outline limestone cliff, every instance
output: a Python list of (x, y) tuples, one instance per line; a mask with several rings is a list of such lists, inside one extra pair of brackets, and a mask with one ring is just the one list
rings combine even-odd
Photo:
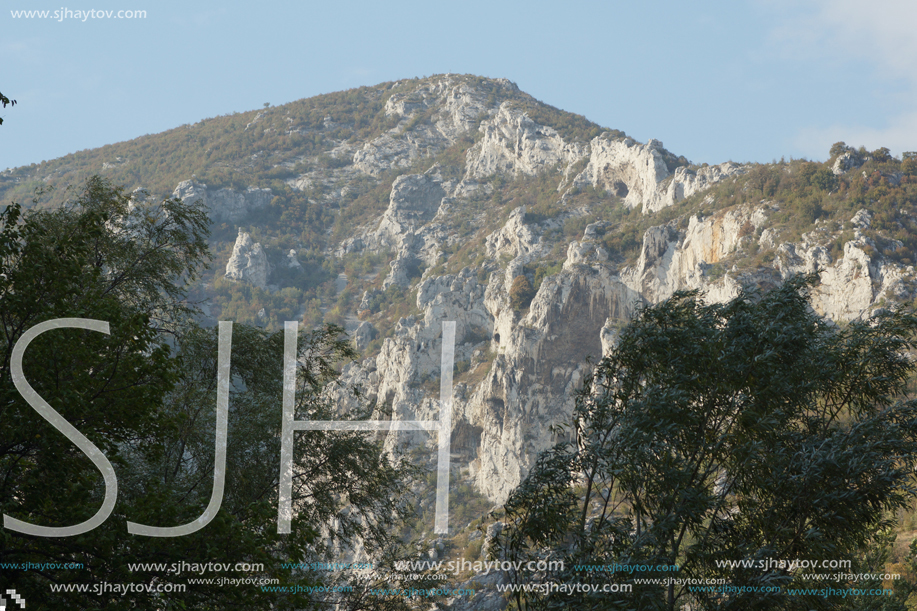
[[(267, 282), (271, 268), (261, 244), (253, 241), (250, 234), (240, 229), (230, 258), (227, 264), (224, 276), (231, 280), (248, 282), (255, 286), (263, 289), (267, 287)], [(292, 261), (296, 261), (295, 254)]]
[[(378, 406), (377, 418), (437, 420), (442, 321), (457, 321), (453, 469), (495, 503), (502, 502), (524, 476), (539, 452), (553, 443), (550, 425), (565, 420), (591, 359), (600, 358), (639, 304), (661, 301), (681, 289), (700, 289), (709, 301), (726, 301), (745, 285), (771, 285), (796, 272), (818, 272), (822, 282), (814, 291), (815, 308), (839, 321), (862, 316), (882, 304), (911, 299), (915, 290), (913, 266), (883, 257), (870, 229), (870, 212), (864, 209), (842, 223), (814, 223), (801, 232), (790, 231), (779, 201), (766, 199), (732, 206), (709, 194), (720, 184), (737, 184), (753, 167), (730, 162), (696, 166), (670, 152), (656, 139), (643, 144), (612, 130), (577, 137), (532, 118), (534, 107), (519, 103), (520, 91), (509, 81), (486, 82), (445, 74), (407, 89), (397, 82), (380, 112), (392, 127), (364, 142), (331, 141), (328, 156), (342, 161), (324, 169), (315, 165), (286, 183), (304, 191), (324, 184), (323, 205), (343, 209), (366, 184), (391, 181), (386, 206), (325, 247), (325, 257), (343, 263), (372, 255), (390, 260), (367, 277), (339, 276), (340, 287), (354, 294), (348, 326), (366, 358), (344, 370), (347, 382), (360, 385)], [(267, 205), (271, 193), (267, 189), (214, 190), (188, 180), (175, 189), (178, 197), (204, 197), (215, 221), (240, 222)], [(273, 271), (261, 246), (240, 232), (225, 276), (265, 288)], [(614, 237), (626, 224), (598, 210), (637, 210), (648, 220), (678, 204), (681, 212), (645, 226), (633, 257), (616, 250)], [(395, 288), (407, 295), (415, 312), (387, 326), (384, 300)], [(544, 180), (555, 175), (548, 190), (498, 201), (501, 184)], [(514, 307), (509, 291), (519, 275), (538, 288), (525, 308)], [(387, 447), (433, 444), (431, 435), (392, 432)], [(829, 171), (835, 176), (866, 163), (854, 150), (835, 160)], [(296, 254), (289, 254), (273, 268), (298, 266)], [(444, 154), (461, 146), (459, 161)], [(597, 194), (598, 199), (582, 200), (584, 190)], [(466, 264), (454, 263), (464, 247)], [(342, 410), (353, 399), (340, 395)]]
[[(917, 171), (914, 160), (890, 160), (886, 153), (841, 148), (825, 163), (798, 161), (775, 164), (695, 164), (666, 149), (658, 139), (642, 143), (619, 132), (538, 102), (507, 80), (448, 74), (383, 84), (257, 111), (243, 121), (219, 123), (239, 155), (199, 164), (167, 185), (176, 198), (205, 201), (214, 225), (214, 250), (227, 259), (224, 278), (259, 288), (258, 321), (292, 319), (343, 324), (364, 356), (345, 370), (346, 381), (361, 385), (377, 408), (377, 418), (437, 419), (442, 321), (457, 321), (452, 463), (456, 477), (498, 504), (524, 476), (539, 452), (553, 443), (550, 426), (568, 417), (575, 392), (590, 367), (586, 357), (600, 358), (614, 343), (617, 332), (640, 304), (657, 302), (682, 289), (698, 289), (711, 301), (726, 301), (746, 285), (773, 285), (795, 273), (818, 273), (821, 283), (812, 290), (815, 309), (839, 321), (868, 316), (873, 310), (914, 299), (913, 236), (917, 227)], [(387, 447), (433, 445), (429, 434), (390, 434)], [(215, 134), (195, 125), (180, 133), (183, 143), (203, 141)], [(510, 295), (520, 275), (533, 290), (531, 295)], [(207, 296), (218, 302), (224, 282), (208, 282)], [(129, 165), (137, 158), (115, 148), (106, 154)], [(260, 244), (247, 232), (257, 225)], [(342, 410), (354, 399), (341, 395)]]
[(272, 195), (271, 190), (254, 187), (250, 187), (243, 192), (239, 192), (229, 188), (211, 189), (204, 184), (191, 180), (186, 180), (177, 185), (172, 196), (190, 202), (200, 200), (208, 207), (212, 219), (216, 222), (236, 222), (249, 216), (253, 211), (263, 208), (271, 201)]

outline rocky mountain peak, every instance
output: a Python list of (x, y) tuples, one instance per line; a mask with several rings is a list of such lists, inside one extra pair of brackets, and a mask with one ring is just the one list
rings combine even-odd
[[(640, 304), (662, 300), (683, 289), (701, 289), (708, 301), (726, 301), (745, 286), (768, 286), (797, 273), (818, 273), (822, 283), (812, 290), (815, 308), (840, 321), (867, 316), (874, 309), (913, 299), (917, 197), (917, 164), (845, 147), (827, 164), (799, 160), (774, 164), (692, 164), (654, 139), (642, 144), (621, 132), (538, 102), (507, 80), (448, 74), (376, 85), (206, 121), (11, 173), (0, 184), (7, 196), (39, 177), (52, 183), (94, 172), (158, 194), (205, 202), (210, 211), (218, 270), (206, 289), (213, 323), (224, 311), (253, 324), (336, 322), (351, 332), (364, 357), (346, 370), (346, 381), (360, 385), (379, 408), (377, 418), (437, 419), (442, 321), (456, 321), (454, 446), (454, 474), (492, 502), (501, 502), (553, 440), (548, 426), (569, 415), (574, 392), (590, 369), (586, 357), (598, 358), (614, 344), (616, 333)], [(393, 432), (386, 443), (394, 450), (404, 441), (416, 447), (431, 443), (429, 435)], [(258, 309), (238, 306), (243, 285)], [(354, 399), (341, 395), (341, 410)]]

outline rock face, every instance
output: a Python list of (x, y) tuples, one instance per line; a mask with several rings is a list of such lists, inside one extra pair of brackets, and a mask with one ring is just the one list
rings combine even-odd
[(420, 227), (433, 219), (445, 194), (440, 177), (434, 173), (435, 167), (423, 175), (402, 175), (397, 178), (392, 187), (389, 206), (383, 215), (378, 228), (374, 235), (377, 239), (376, 243), (378, 247), (393, 247), (400, 246), (407, 236), (413, 235), (415, 227)]
[[(347, 380), (364, 386), (399, 419), (438, 419), (436, 384), (428, 389), (426, 381), (438, 381), (442, 321), (457, 321), (455, 360), (481, 380), (471, 385), (456, 377), (453, 423), (453, 467), (491, 500), (500, 504), (523, 478), (539, 453), (555, 442), (547, 425), (564, 420), (571, 411), (575, 393), (589, 368), (585, 357), (601, 358), (616, 343), (617, 328), (627, 322), (638, 304), (661, 301), (681, 289), (701, 289), (707, 300), (723, 302), (737, 295), (743, 284), (772, 285), (794, 273), (819, 272), (822, 282), (813, 292), (813, 304), (819, 312), (841, 321), (863, 316), (881, 300), (909, 299), (917, 289), (913, 268), (869, 257), (870, 241), (859, 231), (870, 223), (867, 211), (858, 212), (851, 221), (858, 227), (854, 239), (846, 243), (841, 257), (832, 258), (828, 245), (841, 234), (824, 226), (804, 235), (800, 242), (781, 242), (770, 220), (780, 207), (766, 201), (756, 206), (741, 206), (708, 216), (692, 215), (681, 229), (676, 221), (646, 230), (638, 259), (632, 266), (617, 266), (600, 239), (609, 224), (601, 221), (588, 225), (580, 239), (568, 242), (561, 271), (544, 278), (527, 311), (513, 311), (508, 294), (512, 279), (551, 253), (544, 234), (557, 224), (550, 220), (541, 225), (526, 224), (525, 206), (511, 211), (504, 225), (485, 238), (484, 251), (490, 260), (504, 260), (505, 268), (489, 267), (488, 281), (481, 284), (474, 269), (423, 279), (417, 286), (417, 307), (423, 315), (401, 320), (393, 338), (385, 340), (380, 354), (347, 371)], [(730, 261), (766, 249), (774, 251), (770, 263), (740, 274)], [(392, 449), (403, 443), (425, 443), (414, 434), (392, 433), (387, 442)], [(433, 221), (410, 239), (419, 244)]]
[(670, 296), (678, 289), (703, 289), (708, 301), (725, 301), (736, 296), (744, 283), (771, 284), (797, 273), (818, 273), (821, 283), (812, 290), (813, 307), (820, 313), (836, 320), (849, 320), (865, 316), (871, 307), (884, 300), (897, 302), (912, 297), (916, 287), (913, 266), (899, 264), (868, 254), (876, 252), (876, 243), (859, 230), (869, 226), (869, 212), (859, 210), (850, 221), (856, 228), (853, 240), (845, 242), (841, 256), (833, 258), (828, 249), (841, 233), (822, 227), (803, 235), (801, 241), (776, 244), (773, 266), (734, 276), (711, 272), (721, 260), (748, 251), (775, 246), (772, 230), (764, 229), (769, 223), (769, 216), (780, 208), (770, 203), (757, 207), (735, 209), (702, 220), (695, 216), (691, 217), (686, 231), (680, 233), (670, 225), (650, 228), (645, 234), (640, 258), (636, 266), (622, 274), (622, 278), (629, 286), (641, 292), (647, 301), (657, 302)]
[(240, 221), (253, 211), (263, 208), (269, 204), (273, 196), (271, 190), (254, 187), (250, 187), (243, 192), (238, 192), (228, 188), (210, 189), (204, 184), (191, 180), (187, 180), (178, 184), (174, 191), (172, 196), (188, 202), (202, 200), (209, 210), (210, 218), (215, 222), (227, 222), (232, 223)]
[[(296, 253), (332, 259), (325, 268), (339, 274), (337, 285), (321, 295), (322, 311), (337, 306), (357, 348), (375, 352), (344, 370), (345, 381), (360, 385), (377, 406), (377, 419), (437, 420), (443, 321), (456, 321), (452, 466), (455, 479), (468, 482), (494, 503), (501, 503), (526, 474), (539, 453), (556, 442), (549, 425), (568, 419), (579, 384), (591, 369), (586, 357), (599, 358), (614, 347), (619, 331), (639, 305), (658, 302), (683, 289), (699, 289), (708, 301), (728, 301), (745, 286), (771, 286), (798, 272), (818, 273), (822, 283), (813, 289), (813, 305), (819, 312), (841, 321), (865, 316), (878, 307), (915, 296), (914, 267), (881, 253), (894, 252), (901, 243), (877, 236), (871, 211), (863, 209), (844, 222), (816, 223), (790, 232), (779, 203), (763, 200), (738, 206), (719, 201), (714, 185), (739, 180), (752, 168), (731, 162), (697, 166), (668, 151), (658, 139), (641, 143), (609, 129), (572, 129), (573, 119), (551, 123), (552, 113), (507, 82), (444, 74), (430, 79), (397, 82), (375, 90), (378, 130), (360, 141), (358, 125), (343, 133), (331, 115), (307, 128), (290, 126), (322, 150), (285, 160), (286, 184), (329, 218), (360, 218), (341, 235), (325, 226), (327, 244), (302, 244), (273, 260), (280, 278), (301, 267)], [(270, 189), (213, 189), (192, 180), (177, 185), (175, 196), (205, 200), (216, 223), (239, 223), (272, 201)], [(265, 288), (272, 268), (261, 246), (240, 231), (225, 276)], [(395, 432), (384, 437), (388, 448), (428, 446), (432, 454), (435, 439), (427, 433)], [(829, 168), (838, 176), (858, 170), (869, 158), (849, 148)], [(528, 305), (509, 299), (514, 278), (524, 275), (536, 292)], [(638, 210), (644, 220), (628, 244), (640, 244), (637, 254), (616, 238), (633, 229)], [(385, 316), (393, 295), (400, 296), (401, 319)], [(275, 109), (253, 120), (246, 129), (261, 130)], [(335, 400), (344, 412), (356, 404), (343, 391)], [(873, 176), (897, 186), (903, 176)], [(360, 198), (370, 206), (359, 211), (347, 207)], [(669, 207), (688, 200), (676, 218)]]
[(675, 168), (673, 173), (665, 158), (671, 155), (658, 140), (651, 140), (643, 146), (629, 138), (613, 140), (598, 137), (591, 142), (588, 166), (574, 179), (574, 185), (581, 186), (587, 184), (623, 198), (626, 206), (641, 207), (644, 213), (657, 211), (705, 189), (724, 179), (744, 172), (744, 168), (736, 163), (728, 162), (715, 166), (692, 169), (682, 166)]
[[(285, 183), (276, 193), (256, 185), (245, 189), (213, 188), (193, 178), (176, 184), (173, 195), (184, 200), (204, 200), (219, 240), (262, 217), (271, 255), (244, 230), (238, 231), (224, 278), (270, 291), (270, 303), (250, 310), (267, 327), (284, 314), (316, 323), (323, 317), (345, 327), (362, 358), (343, 369), (343, 386), (330, 398), (343, 414), (372, 404), (375, 420), (439, 420), (443, 321), (456, 322), (450, 465), (454, 490), (472, 490), (500, 505), (527, 474), (540, 453), (558, 441), (550, 426), (568, 422), (577, 393), (596, 360), (613, 351), (622, 328), (640, 306), (661, 301), (681, 290), (698, 290), (708, 302), (726, 302), (746, 287), (769, 288), (798, 273), (816, 274), (821, 282), (811, 290), (813, 308), (837, 321), (849, 321), (915, 298), (917, 286), (911, 237), (917, 228), (917, 207), (899, 197), (917, 178), (881, 153), (832, 148), (832, 163), (753, 167), (730, 162), (697, 166), (667, 150), (659, 140), (639, 141), (537, 102), (509, 82), (453, 74), (386, 84), (320, 100), (259, 111), (245, 127), (242, 141), (263, 143), (221, 166), (260, 185)], [(411, 459), (435, 465), (437, 435), (424, 431), (375, 432), (391, 452), (411, 451)], [(504, 601), (490, 587), (484, 596), (449, 600), (453, 609), (500, 609)], [(532, 288), (531, 301), (511, 297), (513, 282), (522, 275)], [(129, 214), (142, 214), (154, 201), (135, 190)], [(835, 204), (843, 191), (845, 204), (813, 213), (803, 205), (816, 200)], [(478, 583), (498, 583), (504, 576), (497, 572), (475, 578)], [(786, 184), (800, 192), (770, 202)], [(345, 389), (352, 384), (362, 387), (366, 404)], [(110, 157), (104, 169), (115, 169), (129, 158)], [(223, 298), (218, 287), (203, 285), (208, 297)], [(0, 188), (21, 177), (4, 174)], [(370, 109), (371, 116), (354, 116), (354, 108)], [(119, 225), (131, 232), (130, 218)]]
[[(376, 177), (393, 168), (406, 168), (417, 158), (434, 154), (453, 144), (458, 137), (476, 127), (478, 117), (491, 111), (487, 104), (488, 94), (457, 77), (447, 75), (436, 81), (419, 87), (408, 93), (392, 95), (387, 101), (384, 110), (385, 116), (400, 119), (399, 125), (383, 135), (365, 144), (353, 154), (353, 168)], [(508, 91), (517, 91), (516, 86), (504, 79), (494, 82), (499, 87)], [(429, 112), (432, 118), (429, 123), (423, 122), (410, 128), (411, 121)]]
[(540, 125), (504, 104), (499, 109), (493, 118), (482, 122), (480, 129), (483, 135), (481, 141), (468, 152), (466, 166), (466, 176), (475, 179), (488, 177), (495, 174), (517, 174), (532, 175), (561, 163), (565, 166), (575, 161), (583, 155), (584, 147), (566, 143), (553, 128)]
[(240, 229), (234, 245), (232, 254), (226, 266), (225, 277), (230, 280), (247, 282), (262, 289), (267, 289), (267, 280), (271, 270), (270, 265), (260, 243), (254, 243), (250, 235)]
[[(400, 320), (377, 354), (346, 370), (346, 381), (361, 385), (381, 407), (379, 418), (437, 420), (442, 321), (456, 321), (453, 470), (496, 504), (502, 502), (525, 475), (539, 453), (556, 441), (548, 430), (551, 423), (564, 421), (572, 409), (575, 392), (589, 370), (586, 357), (599, 358), (614, 346), (618, 331), (640, 304), (655, 303), (682, 289), (701, 289), (708, 301), (727, 301), (748, 284), (771, 286), (794, 273), (819, 271), (822, 283), (813, 293), (815, 308), (839, 321), (863, 316), (882, 299), (900, 299), (914, 293), (913, 269), (876, 258), (864, 231), (869, 219), (865, 212), (852, 219), (857, 234), (839, 250), (831, 245), (843, 236), (840, 228), (817, 227), (799, 239), (784, 240), (781, 227), (772, 220), (780, 207), (772, 201), (720, 210), (714, 214), (695, 213), (645, 230), (638, 259), (627, 266), (603, 239), (606, 232), (618, 230), (616, 222), (600, 219), (587, 223), (581, 235), (561, 238), (569, 224), (589, 212), (569, 204), (577, 191), (589, 187), (626, 207), (649, 215), (744, 174), (749, 168), (735, 163), (695, 166), (669, 152), (657, 139), (643, 144), (607, 131), (587, 141), (568, 141), (556, 129), (538, 123), (512, 103), (495, 101), (472, 86), (448, 78), (387, 99), (385, 114), (401, 121), (398, 127), (355, 150), (352, 170), (371, 176), (411, 165), (418, 157), (435, 154), (472, 131), (476, 142), (465, 151), (461, 177), (445, 178), (444, 168), (432, 162), (425, 173), (403, 173), (393, 180), (387, 209), (332, 248), (338, 258), (369, 252), (393, 255), (380, 289), (416, 290), (416, 314)], [(500, 222), (482, 235), (472, 257), (478, 264), (456, 271), (431, 273), (466, 243), (458, 233), (458, 219), (479, 228), (489, 212), (480, 204), (494, 192), (493, 179), (517, 180), (559, 170), (563, 175), (554, 197), (562, 211), (555, 218), (530, 217), (528, 202), (509, 203)], [(514, 277), (525, 275), (537, 291), (527, 309), (513, 310), (509, 294)], [(433, 445), (428, 434), (400, 432), (387, 435), (387, 447)], [(371, 287), (353, 305), (361, 317), (372, 316), (382, 293)], [(368, 345), (366, 327), (358, 327), (357, 345)], [(550, 267), (553, 271), (536, 278), (535, 269)], [(431, 120), (409, 126), (420, 115)]]
[(367, 348), (371, 341), (375, 339), (378, 333), (371, 323), (363, 321), (353, 333), (354, 343), (357, 350), (363, 350)]
[(837, 157), (832, 167), (832, 170), (835, 175), (841, 175), (852, 169), (859, 167), (863, 164), (864, 160), (852, 149), (848, 149), (847, 151)]

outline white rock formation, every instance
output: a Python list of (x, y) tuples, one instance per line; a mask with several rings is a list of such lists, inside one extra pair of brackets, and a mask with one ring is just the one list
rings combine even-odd
[(482, 122), (480, 127), (483, 137), (466, 155), (466, 178), (484, 178), (498, 173), (511, 174), (534, 175), (560, 164), (564, 167), (584, 156), (583, 145), (566, 143), (554, 129), (537, 124), (525, 114), (510, 108), (505, 102), (493, 118)]
[(580, 159), (588, 159), (587, 165), (573, 180), (573, 187), (591, 186), (622, 198), (628, 207), (641, 207), (644, 213), (656, 211), (706, 189), (717, 182), (744, 172), (745, 167), (731, 162), (692, 169), (682, 166), (671, 170), (666, 158), (675, 159), (658, 140), (653, 140), (641, 145), (630, 138), (612, 138), (606, 134), (596, 137), (587, 145), (565, 142), (554, 129), (538, 124), (505, 102), (494, 117), (481, 123), (482, 139), (466, 153), (466, 180), (482, 179), (496, 174), (533, 175), (556, 167), (569, 168)]
[[(394, 94), (386, 101), (385, 114), (401, 118), (399, 125), (377, 138), (363, 145), (353, 156), (353, 165), (357, 170), (376, 177), (391, 168), (407, 167), (418, 157), (432, 155), (453, 144), (461, 135), (474, 128), (480, 115), (494, 111), (487, 103), (488, 94), (457, 77), (446, 75), (435, 81), (408, 92)], [(499, 82), (507, 91), (517, 91), (516, 86), (505, 79)], [(433, 112), (429, 119), (412, 125), (412, 120), (428, 112)]]
[(240, 229), (234, 245), (232, 254), (226, 266), (225, 277), (230, 280), (247, 282), (262, 289), (267, 289), (267, 280), (271, 270), (270, 265), (260, 243), (255, 243), (248, 232), (244, 232)]
[[(645, 233), (640, 257), (635, 267), (622, 272), (622, 280), (651, 303), (661, 301), (681, 289), (703, 289), (709, 302), (723, 302), (736, 296), (741, 288), (740, 279), (727, 274), (711, 280), (710, 273), (712, 266), (746, 248), (751, 248), (757, 232), (767, 224), (769, 215), (777, 208), (773, 205), (765, 204), (755, 208), (744, 207), (727, 211), (702, 220), (692, 216), (686, 231), (678, 232), (671, 226), (653, 227)], [(849, 320), (862, 317), (882, 299), (897, 301), (908, 298), (915, 292), (914, 267), (897, 264), (874, 256), (877, 246), (857, 229), (854, 239), (845, 243), (842, 256), (834, 261), (827, 246), (838, 235), (823, 228), (804, 235), (802, 242), (777, 244), (773, 261), (773, 271), (761, 270), (743, 280), (769, 282), (798, 273), (819, 273), (820, 284), (812, 290), (812, 303), (816, 311), (835, 320)], [(763, 230), (757, 240), (759, 247), (773, 247), (776, 233), (769, 228)], [(854, 226), (869, 228), (870, 214), (861, 209), (851, 220)]]
[[(526, 474), (538, 453), (556, 442), (547, 429), (550, 423), (564, 421), (572, 408), (574, 394), (587, 372), (586, 355), (598, 359), (615, 345), (618, 329), (630, 318), (637, 304), (662, 301), (679, 289), (700, 289), (709, 302), (723, 302), (737, 295), (744, 283), (773, 284), (793, 273), (819, 271), (822, 284), (813, 290), (813, 304), (818, 311), (840, 320), (863, 316), (883, 298), (895, 301), (915, 294), (914, 269), (870, 258), (870, 240), (861, 234), (844, 246), (843, 256), (832, 260), (828, 244), (838, 236), (823, 226), (793, 243), (781, 242), (779, 230), (770, 224), (777, 205), (766, 202), (721, 211), (706, 217), (692, 216), (681, 229), (675, 223), (651, 228), (645, 233), (639, 260), (631, 267), (619, 268), (600, 240), (610, 224), (600, 221), (587, 225), (582, 239), (569, 242), (562, 272), (544, 279), (527, 312), (513, 311), (508, 294), (512, 279), (550, 254), (552, 244), (544, 244), (541, 225), (525, 224), (525, 207), (511, 211), (505, 224), (486, 238), (484, 252), (491, 261), (504, 260), (505, 269), (491, 272), (486, 287), (478, 282), (475, 270), (423, 280), (418, 287), (417, 305), (423, 317), (402, 319), (393, 338), (386, 340), (379, 355), (347, 371), (350, 379), (373, 391), (381, 404), (390, 405), (395, 419), (436, 419), (442, 320), (457, 320), (456, 362), (468, 361), (470, 371), (483, 380), (472, 387), (456, 376), (453, 438), (461, 441), (454, 449), (453, 466), (473, 480), (477, 489), (499, 504)], [(738, 274), (730, 261), (770, 249), (773, 254), (758, 270)], [(402, 442), (432, 444), (432, 437), (412, 433), (392, 433), (387, 442), (392, 449)], [(867, 229), (870, 215), (861, 211), (852, 222)], [(408, 241), (420, 241), (431, 221)], [(485, 350), (492, 350), (492, 360), (480, 360)]]
[[(772, 220), (779, 207), (767, 201), (688, 217), (646, 230), (638, 260), (628, 266), (603, 238), (619, 221), (592, 217), (580, 238), (564, 237), (565, 222), (596, 213), (571, 195), (573, 189), (590, 187), (616, 195), (626, 206), (650, 214), (740, 175), (747, 167), (729, 162), (713, 166), (687, 166), (655, 139), (643, 144), (606, 133), (586, 142), (567, 142), (555, 129), (538, 124), (511, 102), (499, 100), (460, 77), (445, 76), (413, 88), (396, 83), (397, 92), (387, 100), (384, 112), (398, 125), (368, 143), (333, 142), (332, 156), (342, 159), (352, 155), (353, 165), (308, 173), (290, 182), (322, 193), (323, 202), (332, 205), (349, 197), (353, 177), (365, 181), (434, 155), (479, 128), (475, 144), (466, 151), (463, 176), (445, 180), (446, 170), (435, 165), (425, 172), (399, 175), (392, 184), (387, 210), (330, 248), (339, 257), (367, 251), (395, 255), (381, 288), (395, 285), (416, 291), (417, 315), (401, 319), (376, 355), (344, 369), (345, 380), (361, 385), (378, 406), (377, 418), (436, 420), (439, 416), (438, 395), (443, 321), (456, 321), (452, 464), (455, 477), (469, 480), (494, 503), (502, 502), (527, 473), (539, 453), (556, 442), (548, 427), (569, 417), (575, 394), (590, 367), (585, 357), (600, 358), (614, 348), (620, 330), (639, 304), (661, 301), (681, 289), (700, 289), (709, 302), (727, 301), (748, 284), (773, 285), (797, 272), (818, 272), (822, 283), (812, 291), (815, 309), (840, 321), (867, 315), (882, 302), (912, 298), (915, 292), (914, 269), (890, 262), (878, 253), (871, 216), (865, 209), (853, 216), (854, 237), (838, 248), (842, 228), (822, 224), (800, 238), (788, 238), (784, 226)], [(560, 214), (553, 219), (527, 218), (525, 205), (507, 211), (486, 209), (496, 175), (519, 178), (559, 169), (564, 173), (556, 197)], [(234, 220), (269, 202), (269, 194), (241, 194), (188, 182), (176, 191), (180, 196), (205, 196), (215, 219)], [(435, 277), (431, 270), (464, 245), (454, 222), (459, 217), (477, 228), (504, 217), (503, 225), (489, 228), (473, 258), (484, 257), (484, 266)], [(240, 232), (226, 276), (265, 287), (270, 269), (260, 246)], [(508, 292), (516, 275), (525, 274), (533, 282), (539, 265), (562, 270), (543, 278), (527, 310), (512, 309)], [(423, 432), (393, 432), (384, 437), (387, 447), (428, 445), (433, 456), (435, 437)], [(366, 290), (357, 309), (361, 318), (374, 315), (380, 286)], [(375, 327), (365, 321), (356, 328), (355, 345), (364, 350), (375, 337)], [(861, 161), (852, 152), (835, 163), (835, 172), (848, 171)], [(343, 394), (336, 398), (342, 411), (356, 406)], [(503, 82), (501, 94), (513, 94), (515, 87)], [(298, 265), (294, 251), (289, 253), (285, 265)]]
[(590, 185), (623, 198), (625, 204), (632, 208), (641, 207), (644, 213), (660, 210), (707, 188), (720, 181), (744, 171), (744, 167), (731, 162), (692, 169), (682, 166), (671, 172), (665, 158), (667, 154), (661, 142), (652, 139), (643, 146), (629, 138), (610, 140), (603, 135), (591, 140), (589, 161), (586, 167), (573, 181), (574, 186)]
[(832, 170), (835, 175), (841, 175), (852, 169), (859, 167), (863, 164), (864, 160), (857, 154), (855, 150), (849, 148), (846, 152), (838, 156), (833, 165)]
[(243, 219), (253, 211), (267, 206), (272, 199), (273, 195), (270, 189), (250, 187), (243, 192), (238, 192), (228, 188), (210, 189), (204, 184), (189, 179), (178, 184), (171, 196), (190, 202), (200, 200), (208, 207), (210, 218), (215, 222), (226, 222), (233, 223)]
[(403, 241), (403, 237), (433, 219), (446, 194), (442, 184), (442, 179), (432, 169), (423, 175), (403, 175), (398, 177), (393, 184), (389, 204), (374, 235), (379, 241), (381, 247), (398, 247)]
[(375, 339), (378, 333), (374, 326), (370, 322), (362, 321), (354, 332), (353, 336), (355, 348), (359, 351), (364, 350), (369, 345), (371, 341)]

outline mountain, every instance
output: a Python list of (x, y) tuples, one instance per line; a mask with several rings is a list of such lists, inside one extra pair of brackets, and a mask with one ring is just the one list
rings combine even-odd
[[(54, 187), (39, 205), (57, 205), (68, 197), (63, 187), (97, 173), (133, 191), (138, 198), (170, 196), (203, 200), (211, 207), (214, 268), (193, 296), (206, 300), (208, 321), (231, 319), (277, 328), (285, 320), (340, 322), (351, 334), (365, 357), (345, 370), (345, 380), (363, 386), (382, 418), (437, 420), (442, 321), (456, 320), (455, 406), (452, 435), (452, 465), (460, 494), (453, 499), (454, 531), (506, 497), (553, 438), (549, 427), (570, 414), (572, 395), (591, 365), (614, 341), (616, 332), (641, 304), (657, 302), (682, 289), (700, 289), (709, 301), (726, 301), (747, 285), (770, 287), (792, 274), (818, 272), (822, 283), (812, 291), (815, 309), (839, 321), (869, 316), (874, 310), (914, 299), (917, 214), (917, 155), (905, 153), (900, 161), (883, 148), (872, 152), (836, 143), (826, 163), (793, 160), (770, 164), (693, 164), (653, 140), (642, 144), (620, 132), (538, 102), (508, 81), (450, 74), (381, 84), (221, 117), (0, 174), (1, 200), (27, 200), (36, 187)], [(390, 433), (390, 448), (406, 443), (433, 460), (435, 439), (427, 433)], [(432, 516), (432, 495), (421, 507)]]

